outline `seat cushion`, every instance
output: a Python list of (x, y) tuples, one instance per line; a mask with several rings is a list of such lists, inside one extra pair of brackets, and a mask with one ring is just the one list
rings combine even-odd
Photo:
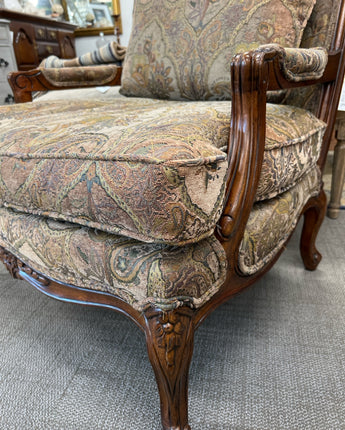
[[(119, 297), (140, 311), (151, 305), (167, 310), (186, 305), (197, 308), (203, 305), (220, 290), (225, 280), (227, 265), (225, 251), (214, 235), (199, 242), (180, 247), (163, 244), (141, 242), (122, 236), (114, 235), (78, 225), (49, 219), (39, 216), (21, 213), (2, 207), (0, 211), (0, 244), (36, 271), (55, 280), (82, 288), (105, 292)], [(319, 192), (321, 180), (319, 171), (316, 166), (293, 187), (282, 195), (268, 201), (257, 203), (252, 210), (240, 249), (240, 267), (244, 274), (253, 274), (271, 260), (277, 254), (292, 231), (307, 200)]]
[(44, 217), (18, 213), (10, 209), (0, 208), (0, 244), (35, 270), (55, 280), (87, 289), (105, 292), (119, 297), (140, 311), (151, 304), (155, 304), (164, 309), (172, 309), (183, 304), (193, 307), (198, 307), (205, 303), (209, 297), (216, 293), (225, 281), (227, 265), (225, 251), (214, 235), (197, 243), (180, 247), (154, 243), (144, 243), (122, 236), (107, 233), (69, 223), (48, 219)]
[(125, 59), (122, 80), (122, 91), (125, 95), (179, 100), (215, 100), (230, 99), (230, 60), (236, 53), (255, 48), (262, 44), (277, 43), (285, 47), (299, 47), (304, 28), (315, 4), (315, 0), (255, 0), (233, 1), (223, 0), (211, 1), (201, 0), (197, 1), (183, 0), (135, 0), (132, 30)]
[[(129, 99), (120, 97), (115, 101), (38, 102), (2, 108), (0, 124), (0, 204), (20, 211), (72, 222), (147, 242), (161, 242), (179, 245), (196, 242), (211, 235), (223, 209), (227, 163), (225, 151), (230, 132), (230, 102), (182, 102), (141, 99)], [(294, 185), (296, 181), (315, 165), (319, 153), (324, 124), (306, 111), (287, 106), (268, 105), (266, 148), (261, 178), (256, 200), (271, 198)]]

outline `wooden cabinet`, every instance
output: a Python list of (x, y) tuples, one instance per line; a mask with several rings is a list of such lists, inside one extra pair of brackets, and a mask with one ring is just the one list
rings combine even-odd
[(1, 9), (0, 10), (0, 18), (4, 18), (10, 21), (10, 29), (13, 33), (13, 46), (17, 63), (18, 70), (29, 70), (38, 66), (43, 59), (50, 55), (55, 55), (61, 58), (74, 58), (76, 55), (75, 51), (74, 36), (75, 25), (66, 22), (62, 22), (42, 17)]
[(0, 105), (12, 102), (13, 98), (12, 91), (7, 81), (7, 74), (12, 71), (16, 70), (16, 64), (10, 36), (9, 25), (9, 20), (0, 19)]

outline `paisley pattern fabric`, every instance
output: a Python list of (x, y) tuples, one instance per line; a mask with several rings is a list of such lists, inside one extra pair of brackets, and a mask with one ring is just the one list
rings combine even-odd
[(122, 86), (122, 93), (129, 96), (152, 97), (166, 99), (209, 100), (230, 99), (230, 64), (232, 56), (239, 52), (257, 48), (260, 44), (277, 43), (285, 47), (299, 47), (303, 31), (316, 0), (245, 0), (241, 1), (217, 0), (135, 0), (132, 31), (124, 63)]
[(321, 47), (311, 49), (291, 48), (284, 48), (276, 44), (261, 45), (257, 51), (265, 52), (274, 50), (279, 53), (280, 61), (280, 67), (287, 80), (294, 82), (298, 82), (315, 79), (319, 79), (323, 74), (328, 61), (328, 55), (326, 50)]
[[(212, 234), (223, 208), (227, 163), (225, 151), (230, 132), (230, 102), (185, 102), (118, 98), (116, 104), (112, 100), (67, 102), (62, 101), (26, 104), (3, 107), (0, 123), (0, 204), (20, 211), (72, 222), (148, 242), (162, 242), (179, 245), (200, 240)], [(290, 187), (317, 162), (325, 125), (308, 112), (288, 106), (268, 105), (266, 147), (260, 182), (257, 192), (257, 200), (270, 198)]]
[[(318, 0), (315, 5), (302, 37), (301, 48), (324, 47), (327, 51), (332, 50), (332, 43), (335, 33), (337, 20), (340, 6), (342, 2), (341, 0)], [(311, 111), (315, 114), (317, 114), (319, 106), (321, 93), (321, 86), (311, 86), (303, 88), (289, 90), (282, 103), (301, 107)]]
[(56, 56), (52, 55), (43, 60), (39, 66), (41, 68), (52, 68), (71, 67), (90, 66), (100, 64), (108, 64), (112, 63), (121, 65), (126, 53), (126, 47), (120, 46), (117, 42), (113, 41), (98, 49), (75, 58), (71, 59), (61, 59)]
[[(225, 281), (227, 267), (225, 251), (214, 235), (197, 243), (179, 247), (155, 243), (149, 244), (131, 239), (68, 223), (16, 212), (2, 207), (0, 211), (0, 244), (35, 270), (55, 280), (83, 288), (105, 292), (118, 296), (140, 311), (151, 304), (167, 310), (186, 305), (197, 308), (201, 306), (217, 293)], [(274, 199), (255, 204), (248, 222), (240, 249), (240, 267), (244, 274), (253, 274), (267, 263), (280, 250), (296, 223), (303, 206), (310, 196), (318, 194), (320, 187), (320, 171), (316, 167), (289, 191)]]
[(294, 186), (299, 180), (311, 167), (315, 166), (319, 157), (322, 143), (323, 136), (326, 124), (314, 117), (310, 112), (289, 106), (268, 104), (266, 119), (267, 123), (266, 132), (266, 142), (263, 162), (260, 179), (257, 190), (256, 201), (268, 199), (272, 198)]
[(47, 102), (17, 105), (2, 109), (0, 124), (0, 199), (2, 204), (28, 212), (73, 222), (149, 242), (155, 241), (179, 244), (198, 241), (212, 233), (223, 208), (227, 165), (226, 154), (214, 145), (226, 146), (229, 136), (229, 104), (220, 106), (218, 110), (210, 103), (167, 102), (156, 100), (123, 100), (119, 98), (116, 104), (112, 101)]
[(321, 46), (328, 50), (328, 51), (332, 49), (332, 44), (335, 34), (339, 11), (342, 1), (343, 0), (317, 0), (313, 9), (302, 36), (301, 44), (301, 48), (310, 48), (318, 46)]
[(41, 72), (48, 82), (56, 87), (62, 88), (71, 86), (78, 87), (103, 86), (109, 84), (116, 77), (118, 70), (117, 66), (106, 65), (101, 66), (75, 67), (41, 69)]
[(310, 197), (315, 196), (319, 193), (321, 184), (321, 172), (317, 166), (309, 172), (291, 189), (273, 199), (262, 202), (256, 203), (253, 208), (249, 218), (240, 248), (239, 259), (239, 266), (242, 272), (247, 275), (255, 273), (271, 260), (282, 247), (295, 227), (304, 206)]
[(58, 281), (88, 289), (106, 292), (121, 298), (138, 310), (142, 310), (151, 303), (156, 304), (163, 309), (171, 309), (186, 304), (192, 307), (199, 307), (218, 291), (225, 279), (227, 264), (224, 250), (216, 238), (212, 236), (195, 244), (179, 247), (160, 244), (148, 244), (121, 236), (113, 235), (73, 224), (55, 221), (42, 217), (18, 213), (6, 208), (0, 208), (0, 244), (35, 270)]

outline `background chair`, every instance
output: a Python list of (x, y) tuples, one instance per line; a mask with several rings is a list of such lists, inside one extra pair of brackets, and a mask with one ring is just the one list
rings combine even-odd
[[(284, 2), (274, 1), (248, 9), (243, 3), (223, 5), (219, 2), (152, 2), (135, 3), (133, 30), (123, 69), (113, 65), (90, 67), (45, 68), (12, 74), (10, 78), (17, 101), (30, 101), (32, 91), (94, 85), (121, 85), (122, 95), (111, 101), (89, 100), (28, 103), (2, 108), (0, 167), (0, 230), (1, 258), (14, 276), (27, 280), (43, 292), (59, 299), (112, 308), (129, 316), (145, 333), (149, 357), (155, 373), (161, 401), (163, 429), (188, 429), (187, 397), (189, 365), (192, 357), (194, 332), (209, 313), (234, 294), (253, 283), (271, 268), (283, 250), (300, 217), (305, 215), (300, 247), (305, 268), (314, 270), (322, 258), (314, 246), (326, 209), (326, 199), (322, 188), (321, 173), (327, 152), (344, 73), (344, 3), (340, 1), (312, 1), (285, 6)], [(273, 103), (266, 104), (266, 92)]]
[(344, 112), (340, 111), (337, 114), (335, 126), (335, 136), (337, 140), (337, 143), (334, 149), (334, 156), (332, 172), (331, 194), (330, 199), (329, 205), (327, 213), (329, 217), (334, 219), (338, 218), (340, 209), (344, 186), (345, 180), (345, 142), (344, 135), (345, 131)]

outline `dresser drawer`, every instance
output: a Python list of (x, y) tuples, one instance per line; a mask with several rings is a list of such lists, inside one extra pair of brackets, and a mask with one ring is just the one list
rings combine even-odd
[(41, 26), (34, 26), (34, 28), (35, 36), (36, 40), (45, 40), (47, 39), (47, 35), (46, 28)]
[(53, 41), (57, 42), (58, 40), (58, 31), (56, 30), (47, 28), (46, 30), (47, 36), (47, 40), (52, 41)]
[(6, 82), (1, 82), (0, 80), (0, 105), (4, 105), (5, 104), (9, 101), (11, 100), (12, 92), (12, 91), (8, 83)]
[(0, 43), (10, 43), (10, 34), (9, 30), (8, 25), (4, 24), (0, 22)]
[(15, 65), (13, 60), (13, 56), (11, 52), (11, 48), (7, 46), (0, 46), (0, 82), (7, 82), (7, 74), (12, 71), (16, 69), (16, 65)]
[(8, 29), (5, 27), (1, 25), (0, 26), (0, 43), (3, 42), (8, 42), (9, 36)]
[(59, 56), (60, 51), (58, 45), (53, 43), (45, 42), (37, 42), (37, 45), (38, 55), (40, 59), (43, 59), (51, 55), (54, 55)]

